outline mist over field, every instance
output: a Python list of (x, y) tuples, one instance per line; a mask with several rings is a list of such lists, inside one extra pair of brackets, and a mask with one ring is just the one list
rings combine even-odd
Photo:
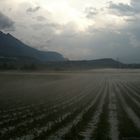
[(0, 0), (0, 140), (140, 140), (140, 38), (140, 0), (84, 0), (86, 1), (77, 0)]

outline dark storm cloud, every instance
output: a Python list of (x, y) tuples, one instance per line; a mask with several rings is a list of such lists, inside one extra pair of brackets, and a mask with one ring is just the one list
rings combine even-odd
[(117, 4), (116, 4), (112, 2), (110, 2), (110, 4), (109, 8), (118, 10), (124, 12), (133, 11), (134, 10), (130, 5), (121, 3)]
[(115, 11), (119, 13), (117, 14), (120, 14), (122, 16), (132, 16), (135, 12), (135, 10), (133, 6), (131, 5), (121, 3), (117, 4), (116, 4), (112, 2), (110, 2), (109, 7), (109, 9), (115, 10)]
[(140, 1), (138, 0), (131, 0), (130, 4), (131, 5), (122, 3), (116, 4), (111, 1), (109, 4), (109, 9), (116, 11), (120, 16), (133, 16), (140, 13)]
[(14, 27), (14, 22), (8, 17), (2, 13), (0, 11), (0, 30), (13, 29)]
[(140, 13), (140, 0), (131, 0), (131, 4), (135, 10), (135, 12), (136, 12)]
[(127, 22), (126, 26), (121, 30), (125, 32), (127, 32), (130, 36), (131, 34), (130, 38), (131, 37), (132, 44), (135, 44), (132, 46), (136, 46), (140, 48), (140, 40), (139, 42), (140, 34), (140, 26), (139, 25), (140, 21), (140, 17), (138, 17), (133, 20), (130, 21), (132, 22)]
[(39, 10), (40, 8), (40, 6), (37, 6), (33, 8), (31, 7), (26, 10), (28, 12), (35, 12)]
[(140, 1), (138, 0), (131, 0), (131, 4), (135, 4), (133, 3), (137, 4), (140, 4)]
[(84, 11), (86, 15), (87, 18), (93, 18), (96, 14), (97, 16), (97, 12), (98, 13), (96, 8), (92, 7), (88, 7), (84, 9), (86, 10)]

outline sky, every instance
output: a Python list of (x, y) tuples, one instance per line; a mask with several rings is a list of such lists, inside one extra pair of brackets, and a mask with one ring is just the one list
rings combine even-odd
[(86, 0), (81, 1), (81, 0), (19, 0), (0, 0), (0, 30), (6, 33), (10, 33), (28, 45), (37, 49), (47, 51), (55, 51), (60, 52), (63, 56), (72, 60), (84, 60), (104, 58), (111, 58), (118, 59), (123, 62), (130, 63), (140, 63), (140, 0)]

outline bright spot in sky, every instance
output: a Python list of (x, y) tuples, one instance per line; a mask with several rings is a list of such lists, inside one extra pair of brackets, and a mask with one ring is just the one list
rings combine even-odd
[[(107, 11), (101, 12), (101, 11), (107, 7), (107, 3), (111, 2), (109, 1), (111, 0), (100, 0), (96, 1), (90, 0), (85, 1), (77, 0), (60, 0), (56, 2), (57, 1), (51, 0), (40, 0), (39, 4), (45, 9), (49, 11), (51, 13), (52, 19), (51, 19), (52, 21), (62, 25), (69, 23), (73, 23), (77, 28), (77, 30), (81, 31), (85, 31), (90, 25), (94, 25), (96, 27), (104, 26), (103, 24), (107, 22), (112, 22), (112, 20), (117, 22), (117, 24), (121, 24), (122, 23), (122, 19), (119, 17), (112, 17), (109, 15), (108, 15)], [(85, 8), (87, 7), (92, 7), (98, 10), (97, 16), (91, 20), (90, 20), (86, 17)], [(118, 2), (125, 3), (130, 3), (130, 0), (115, 0), (112, 2), (120, 3)], [(110, 16), (110, 18), (108, 17)], [(45, 16), (45, 13), (44, 14)]]

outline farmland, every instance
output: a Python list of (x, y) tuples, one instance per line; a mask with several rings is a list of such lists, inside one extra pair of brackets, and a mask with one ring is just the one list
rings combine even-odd
[(63, 72), (41, 73), (18, 73), (14, 72), (0, 73), (0, 140), (94, 140), (120, 140), (124, 138), (140, 138), (140, 70), (114, 70), (98, 70), (78, 72)]

